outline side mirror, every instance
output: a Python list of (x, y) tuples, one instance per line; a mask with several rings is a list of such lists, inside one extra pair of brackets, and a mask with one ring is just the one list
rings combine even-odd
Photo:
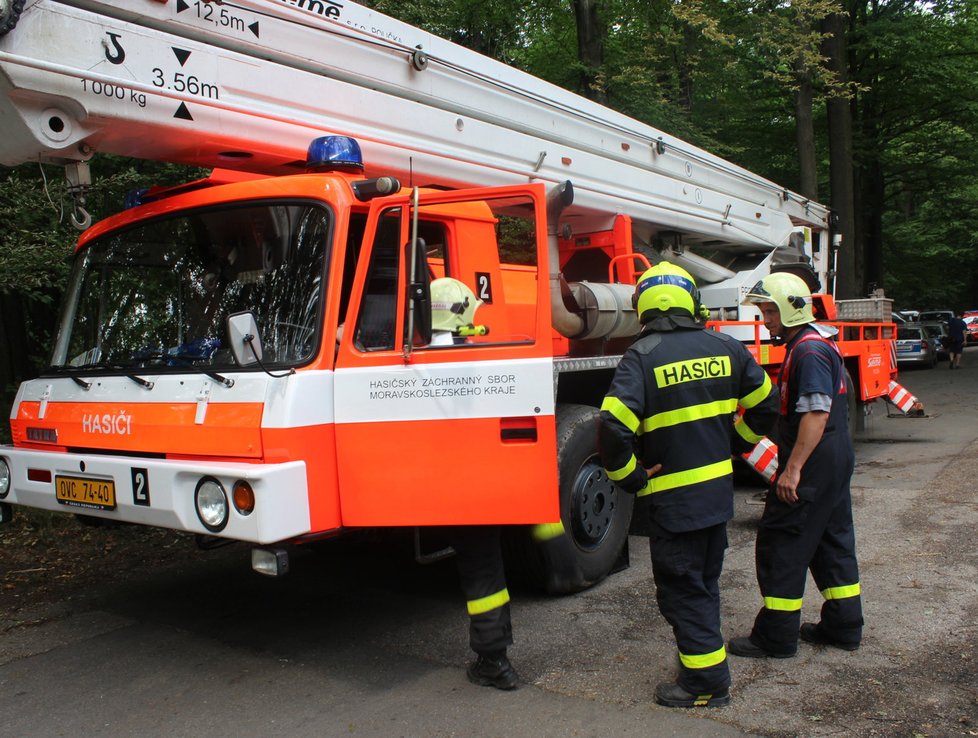
[(227, 319), (228, 344), (236, 362), (240, 367), (262, 362), (262, 347), (257, 324), (254, 314), (250, 310), (229, 315)]
[[(416, 345), (426, 345), (431, 342), (432, 334), (432, 323), (430, 293), (431, 274), (427, 258), (426, 244), (423, 238), (418, 238), (414, 243), (415, 252), (413, 261), (414, 269), (409, 285), (408, 296), (413, 312), (413, 340)], [(412, 263), (409, 252), (408, 264)], [(413, 246), (409, 243), (408, 248)]]

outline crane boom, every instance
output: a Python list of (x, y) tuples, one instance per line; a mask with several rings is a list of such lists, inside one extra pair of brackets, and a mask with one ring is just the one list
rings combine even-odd
[(783, 246), (799, 224), (824, 230), (829, 216), (826, 208), (690, 144), (532, 76), (356, 4), (323, 0), (241, 0), (217, 4), (198, 0), (37, 0), (26, 7), (18, 25), (0, 41), (0, 116), (5, 133), (0, 145), (0, 164), (13, 165), (30, 160), (58, 162), (84, 160), (96, 152), (272, 174), (294, 172), (310, 139), (325, 132), (357, 136), (375, 174), (395, 174), (407, 181), (453, 187), (534, 181), (575, 183), (575, 207), (566, 215), (584, 220), (623, 214), (630, 216), (639, 241), (649, 241), (660, 232), (681, 233), (684, 242), (739, 252)]

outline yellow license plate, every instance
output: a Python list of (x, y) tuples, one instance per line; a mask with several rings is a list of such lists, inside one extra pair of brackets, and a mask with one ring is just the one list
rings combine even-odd
[(107, 510), (115, 509), (116, 501), (114, 481), (90, 478), (69, 476), (55, 476), (56, 496), (58, 502), (65, 505), (92, 509)]

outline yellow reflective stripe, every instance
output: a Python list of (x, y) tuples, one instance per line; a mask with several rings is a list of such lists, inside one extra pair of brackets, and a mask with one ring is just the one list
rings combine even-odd
[(821, 592), (826, 600), (842, 599), (859, 596), (861, 591), (859, 582), (854, 584), (827, 588)]
[(496, 593), (479, 599), (467, 601), (468, 614), (471, 616), (483, 614), (506, 604), (511, 600), (507, 588)]
[(624, 467), (614, 470), (606, 470), (609, 478), (613, 481), (619, 481), (623, 479), (633, 472), (637, 467), (637, 460), (634, 453)]
[(652, 493), (656, 493), (711, 480), (732, 474), (732, 462), (729, 458), (719, 462), (688, 470), (664, 475), (651, 477), (649, 485)]
[(725, 414), (732, 414), (737, 408), (737, 399), (729, 399), (685, 407), (657, 414), (642, 420), (642, 432), (646, 433), (663, 428)]
[(565, 529), (561, 520), (555, 523), (541, 524), (533, 526), (531, 535), (534, 541), (538, 542), (542, 542), (556, 538), (564, 534)]
[(616, 398), (608, 396), (603, 399), (601, 410), (609, 413), (613, 416), (634, 434), (638, 431), (640, 422), (637, 416), (626, 405)]
[(764, 597), (764, 607), (770, 610), (783, 611), (789, 612), (802, 610), (802, 598), (791, 599), (772, 597)]
[(734, 428), (738, 435), (746, 441), (752, 444), (756, 445), (764, 436), (755, 433), (741, 417), (735, 421)]
[(643, 497), (648, 495), (655, 491), (652, 484), (652, 480), (651, 477), (644, 487), (636, 493), (636, 497)]
[(772, 383), (768, 375), (765, 372), (764, 381), (760, 387), (739, 400), (739, 404), (746, 409), (750, 409), (754, 407), (764, 400), (770, 393), (772, 387)]
[(700, 669), (712, 667), (723, 662), (726, 658), (726, 653), (725, 646), (711, 653), (699, 655), (688, 655), (680, 652), (679, 656), (684, 667), (691, 669)]

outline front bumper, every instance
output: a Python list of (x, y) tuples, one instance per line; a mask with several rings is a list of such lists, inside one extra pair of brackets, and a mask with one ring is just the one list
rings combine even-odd
[[(305, 463), (300, 461), (277, 464), (262, 464), (154, 459), (93, 454), (64, 453), (0, 446), (0, 455), (11, 469), (11, 486), (4, 503), (60, 512), (77, 513), (105, 519), (185, 531), (262, 544), (287, 540), (310, 532), (309, 500)], [(236, 480), (246, 480), (254, 490), (256, 503), (253, 513), (242, 515), (230, 505), (228, 524), (218, 534), (207, 529), (196, 515), (194, 495), (197, 484), (204, 477), (216, 478), (229, 494)], [(57, 500), (54, 479), (59, 475), (114, 482), (116, 509), (104, 510), (67, 505)]]

